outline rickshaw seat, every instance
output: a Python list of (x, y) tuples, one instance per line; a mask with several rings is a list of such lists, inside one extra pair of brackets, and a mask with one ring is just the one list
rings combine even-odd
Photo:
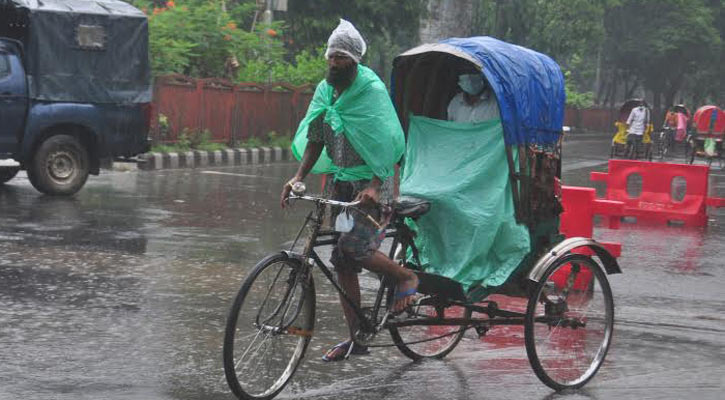
[(430, 209), (430, 202), (425, 200), (412, 197), (404, 196), (397, 199), (394, 204), (394, 210), (397, 215), (403, 217), (417, 218), (427, 213)]

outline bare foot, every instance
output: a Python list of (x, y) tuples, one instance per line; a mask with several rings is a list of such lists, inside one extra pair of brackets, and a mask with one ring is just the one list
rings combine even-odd
[(397, 313), (403, 310), (415, 300), (416, 289), (417, 289), (419, 282), (417, 275), (411, 273), (411, 278), (406, 280), (399, 283), (396, 289), (395, 300), (392, 310)]

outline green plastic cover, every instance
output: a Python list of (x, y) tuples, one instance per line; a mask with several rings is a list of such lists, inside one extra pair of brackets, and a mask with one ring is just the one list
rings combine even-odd
[(415, 242), (420, 252), (421, 267), (424, 271), (444, 276), (462, 283), (466, 289), (477, 283), (488, 288), (502, 285), (530, 251), (530, 239), (527, 227), (516, 224), (504, 143), (503, 128), (499, 119), (474, 124), (446, 121), (411, 115), (408, 136), (408, 142), (400, 187), (401, 195), (425, 199), (431, 202), (430, 211), (411, 224), (417, 234)]
[(344, 134), (350, 143), (367, 165), (349, 168), (344, 168), (334, 165), (327, 152), (323, 151), (311, 172), (319, 174), (334, 174), (336, 180), (347, 181), (370, 179), (375, 175), (382, 179), (394, 176), (394, 166), (402, 157), (405, 147), (405, 140), (403, 132), (385, 85), (373, 71), (362, 65), (358, 65), (358, 75), (349, 88), (333, 103), (334, 88), (324, 80), (319, 83), (305, 117), (300, 124), (292, 144), (292, 151), (297, 160), (301, 159), (307, 144), (307, 132), (310, 123), (325, 111), (324, 121), (329, 124), (336, 134)]
[(705, 154), (709, 157), (712, 157), (717, 155), (716, 148), (716, 143), (715, 139), (711, 138), (706, 138), (703, 145), (704, 150)]

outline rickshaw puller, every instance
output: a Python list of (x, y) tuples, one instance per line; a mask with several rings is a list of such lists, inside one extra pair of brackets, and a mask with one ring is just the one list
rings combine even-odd
[(627, 141), (634, 146), (634, 154), (638, 154), (642, 145), (642, 141), (646, 128), (649, 123), (649, 110), (645, 107), (644, 100), (637, 107), (633, 108), (627, 120), (628, 130)]
[[(356, 108), (360, 106), (377, 108), (368, 114), (375, 124), (378, 131), (366, 134), (385, 135), (396, 135), (401, 148), (401, 157), (404, 141), (398, 120), (394, 116), (394, 110), (385, 86), (373, 72), (359, 63), (367, 48), (360, 34), (349, 22), (342, 20), (329, 39), (326, 54), (328, 68), (325, 81), (319, 84), (308, 113), (323, 102), (325, 110), (307, 122), (307, 141), (298, 170), (292, 179), (284, 185), (281, 196), (281, 204), (284, 209), (293, 184), (304, 179), (318, 161), (324, 150), (336, 167), (353, 171), (366, 170), (375, 172), (375, 168), (365, 168), (371, 163), (371, 149), (364, 149), (364, 144), (349, 136), (361, 134), (342, 127), (343, 133), (333, 128), (336, 120), (345, 122), (342, 106)], [(351, 231), (341, 233), (330, 260), (335, 267), (339, 284), (356, 305), (360, 305), (360, 291), (358, 275), (362, 268), (385, 275), (397, 283), (393, 311), (401, 311), (413, 301), (418, 283), (417, 276), (411, 271), (400, 266), (378, 250), (384, 237), (384, 230), (374, 225), (361, 213), (351, 212), (353, 223)], [(352, 177), (336, 178), (325, 187), (326, 194), (335, 200), (347, 202), (358, 200), (362, 202), (359, 208), (378, 221), (384, 219), (384, 209), (392, 200), (393, 177), (381, 177), (370, 173), (370, 179)], [(356, 347), (350, 339), (335, 346), (326, 353), (322, 360), (329, 361), (342, 360), (350, 354), (366, 354), (367, 348)], [(353, 310), (341, 296), (340, 300), (351, 335), (355, 332), (359, 323)], [(388, 115), (393, 116), (396, 129), (385, 131), (391, 122), (375, 120)], [(329, 99), (320, 94), (331, 86), (333, 90)], [(375, 105), (365, 101), (372, 93), (378, 101)], [(396, 159), (388, 157), (392, 161), (386, 170), (393, 171)], [(357, 102), (367, 102), (364, 106)], [(343, 94), (348, 95), (341, 101)]]

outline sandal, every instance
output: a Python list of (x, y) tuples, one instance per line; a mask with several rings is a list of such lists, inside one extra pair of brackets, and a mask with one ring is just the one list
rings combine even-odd
[(415, 295), (417, 292), (417, 287), (413, 288), (411, 288), (403, 292), (397, 292), (397, 289), (394, 297), (396, 302), (407, 297)]
[(346, 359), (351, 355), (362, 355), (369, 354), (370, 352), (367, 346), (363, 346), (355, 345), (352, 340), (347, 340), (334, 346), (323, 355), (322, 360), (327, 362), (336, 361), (340, 361)]
[[(414, 288), (410, 288), (402, 292), (398, 292), (397, 287), (394, 296), (393, 307), (399, 301), (408, 297), (414, 296), (418, 293), (417, 289), (419, 288), (415, 287)], [(393, 311), (393, 314), (398, 314), (403, 312), (409, 305), (402, 309), (395, 311)]]

